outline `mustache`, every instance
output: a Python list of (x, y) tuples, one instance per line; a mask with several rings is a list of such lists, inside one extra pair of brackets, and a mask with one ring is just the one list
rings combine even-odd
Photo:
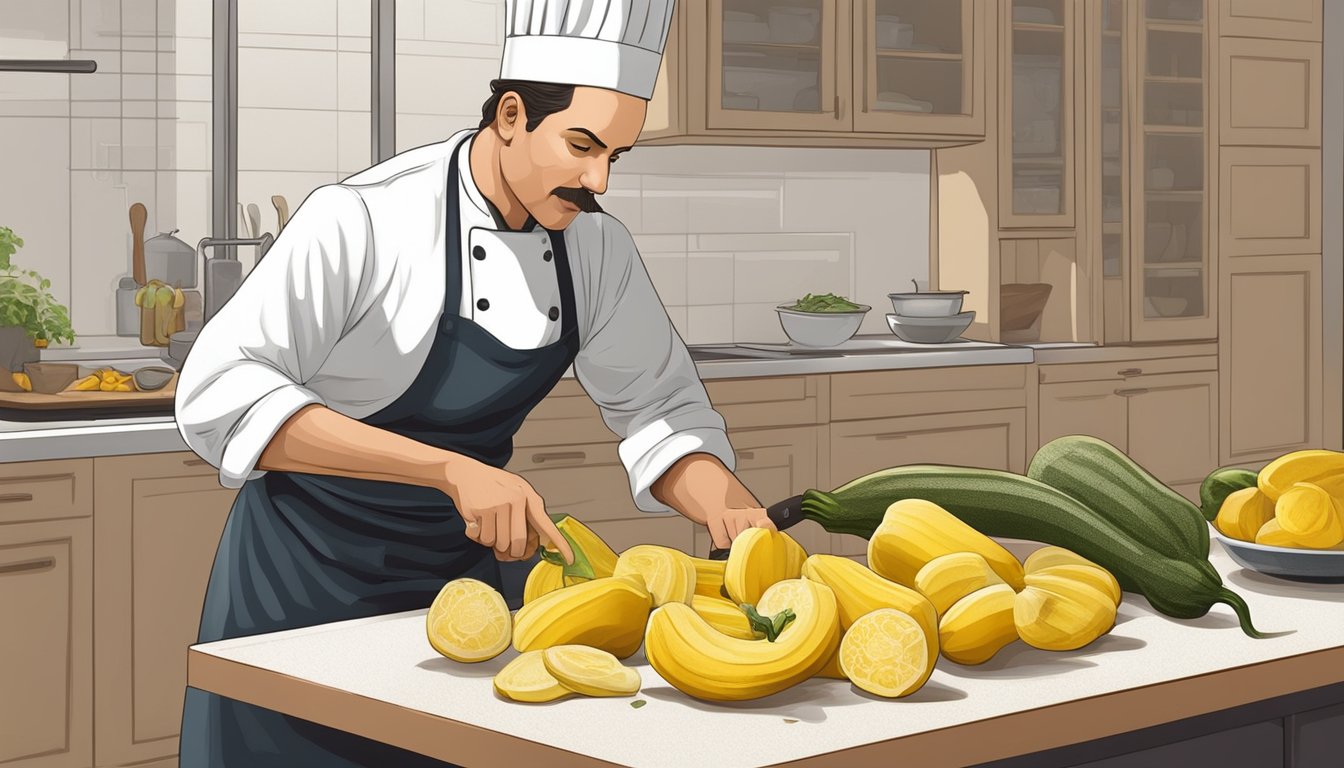
[(575, 188), (559, 187), (554, 190), (552, 194), (561, 199), (576, 205), (582, 212), (599, 213), (604, 211), (597, 202), (594, 194), (585, 188)]

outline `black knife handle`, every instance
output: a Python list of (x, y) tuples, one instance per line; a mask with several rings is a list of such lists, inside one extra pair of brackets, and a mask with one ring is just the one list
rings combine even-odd
[[(776, 503), (767, 508), (767, 516), (774, 524), (778, 531), (783, 531), (802, 521), (804, 517), (801, 506), (804, 497), (800, 494)], [(730, 550), (726, 548), (722, 549), (714, 548), (709, 555), (710, 560), (727, 560)]]

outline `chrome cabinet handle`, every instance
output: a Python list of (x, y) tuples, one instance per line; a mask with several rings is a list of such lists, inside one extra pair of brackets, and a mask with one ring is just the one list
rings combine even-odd
[(5, 574), (44, 570), (55, 566), (55, 560), (52, 556), (29, 561), (4, 564), (0, 564), (0, 574)]
[(34, 500), (33, 494), (29, 493), (9, 493), (7, 494), (0, 494), (0, 503), (26, 502)]
[(559, 452), (554, 452), (540, 453), (533, 455), (532, 459), (533, 463), (544, 463), (548, 461), (579, 460), (584, 460), (586, 457), (586, 451), (563, 451)]

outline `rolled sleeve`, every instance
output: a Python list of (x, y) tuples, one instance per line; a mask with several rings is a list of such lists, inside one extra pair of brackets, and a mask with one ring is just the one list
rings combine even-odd
[(372, 245), (367, 213), (355, 190), (332, 184), (314, 191), (299, 209), (266, 255), (259, 261), (231, 299), (202, 327), (180, 372), (174, 406), (177, 428), (189, 448), (219, 470), (220, 485), (233, 489), (266, 473), (255, 465), (278, 430), (295, 412), (312, 403), (327, 405), (321, 393), (307, 386), (344, 334)]
[(589, 287), (592, 327), (575, 360), (575, 376), (600, 409), (604, 422), (621, 440), (617, 450), (628, 475), (632, 499), (638, 509), (648, 512), (675, 511), (651, 495), (651, 486), (677, 461), (690, 453), (707, 453), (718, 457), (730, 471), (735, 469), (735, 455), (727, 435), (724, 419), (712, 406), (690, 356), (657, 295), (627, 230), (617, 220), (603, 215), (603, 255), (596, 283)]

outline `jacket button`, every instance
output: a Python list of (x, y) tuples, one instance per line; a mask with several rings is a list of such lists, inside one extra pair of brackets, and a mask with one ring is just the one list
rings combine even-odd
[(473, 248), (472, 253), (473, 257), (478, 260), (483, 260), (486, 256), (485, 250), (482, 246), (478, 245)]
[(555, 321), (559, 316), (559, 309), (554, 306), (550, 308), (548, 315), (551, 321)]
[(548, 250), (543, 253), (543, 259), (548, 262), (552, 260), (553, 256), (552, 251)]
[(476, 303), (477, 308), (483, 311), (489, 309), (489, 301), (484, 298), (480, 298)]

